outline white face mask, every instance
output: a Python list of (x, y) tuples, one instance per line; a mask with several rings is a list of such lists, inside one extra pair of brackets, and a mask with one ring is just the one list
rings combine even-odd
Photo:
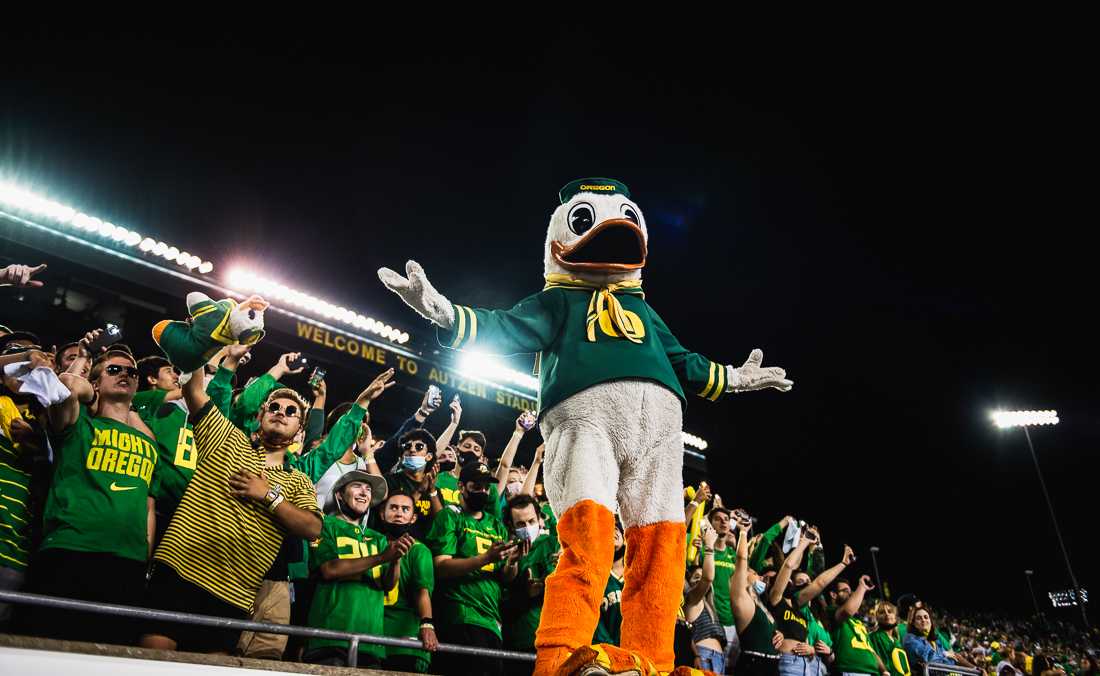
[(506, 484), (505, 489), (506, 494), (510, 496), (518, 494), (522, 489), (523, 483), (518, 481), (514, 481)]
[(540, 525), (536, 525), (524, 526), (515, 530), (517, 537), (525, 539), (529, 542), (532, 542), (540, 535), (541, 531)]

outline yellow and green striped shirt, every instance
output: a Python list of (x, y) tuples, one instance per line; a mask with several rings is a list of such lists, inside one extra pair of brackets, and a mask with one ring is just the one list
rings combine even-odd
[(265, 468), (266, 456), (264, 450), (253, 448), (246, 436), (209, 403), (196, 417), (194, 436), (198, 459), (196, 470), (153, 558), (170, 566), (181, 577), (234, 606), (250, 611), (265, 574), (276, 558), (287, 532), (266, 507), (255, 502), (239, 500), (230, 494), (228, 478), (238, 470), (266, 471), (269, 484), (281, 486), (286, 501), (321, 518), (313, 484), (305, 474), (294, 469)]

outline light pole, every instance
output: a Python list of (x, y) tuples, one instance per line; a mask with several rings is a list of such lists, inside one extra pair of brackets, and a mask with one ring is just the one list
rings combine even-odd
[(1042, 614), (1039, 608), (1035, 595), (1031, 579), (1034, 572), (1033, 570), (1024, 570), (1025, 575), (1034, 607), (1035, 611), (1037, 617), (1041, 617)]
[(872, 557), (873, 568), (875, 576), (876, 584), (879, 590), (879, 594), (882, 599), (886, 599), (885, 591), (882, 584), (877, 563), (877, 554), (880, 550), (880, 548), (876, 546), (871, 546), (870, 550)]
[[(1070, 560), (1055, 514), (1054, 510), (1028, 429), (1029, 426), (1054, 425), (1060, 421), (1055, 410), (1041, 410), (1039, 411), (996, 411), (990, 414), (996, 427), (1003, 429), (1018, 427), (1022, 428), (1034, 463), (1040, 484), (1064, 559), (1077, 602), (1081, 610), (1085, 628), (1089, 629), (1089, 621), (1081, 593), (1081, 589), (1074, 574)], [(1030, 574), (1028, 578), (1030, 586)]]

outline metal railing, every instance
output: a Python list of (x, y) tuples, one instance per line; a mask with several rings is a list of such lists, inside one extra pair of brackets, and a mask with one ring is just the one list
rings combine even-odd
[(979, 669), (955, 665), (950, 665), (942, 663), (929, 662), (924, 665), (924, 676), (982, 676), (983, 672)]
[[(0, 590), (0, 602), (88, 612), (134, 618), (164, 621), (234, 630), (313, 638), (349, 640), (348, 666), (357, 667), (359, 644), (366, 643), (407, 648), (424, 649), (420, 640), (336, 631), (326, 629), (241, 620), (205, 615), (158, 610), (138, 607), (99, 603), (35, 594)], [(535, 662), (535, 655), (530, 653), (439, 643), (437, 651), (483, 657)]]

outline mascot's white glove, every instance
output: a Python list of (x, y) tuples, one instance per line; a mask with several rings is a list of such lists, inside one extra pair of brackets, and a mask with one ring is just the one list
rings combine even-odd
[(761, 367), (763, 356), (762, 350), (754, 349), (741, 367), (737, 368), (727, 365), (727, 383), (726, 392), (744, 392), (763, 389), (771, 387), (784, 392), (791, 390), (793, 386), (793, 381), (786, 379), (786, 374), (784, 369), (777, 367)]
[(407, 278), (387, 268), (379, 268), (378, 273), (379, 278), (386, 287), (401, 297), (404, 302), (425, 318), (444, 329), (450, 329), (454, 323), (454, 308), (450, 301), (437, 291), (427, 279), (422, 267), (416, 261), (410, 260), (406, 264)]

